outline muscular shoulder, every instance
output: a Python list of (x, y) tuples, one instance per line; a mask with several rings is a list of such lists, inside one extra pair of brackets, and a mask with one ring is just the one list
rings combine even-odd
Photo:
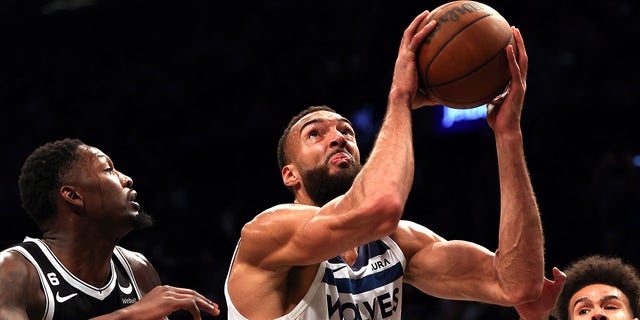
[(145, 293), (148, 292), (156, 286), (161, 284), (160, 278), (152, 263), (148, 260), (146, 256), (139, 252), (126, 249), (122, 247), (118, 247), (131, 266), (139, 286)]
[(252, 220), (245, 224), (242, 230), (242, 239), (256, 237), (260, 238), (266, 233), (273, 236), (279, 233), (285, 233), (299, 225), (309, 220), (318, 211), (319, 207), (297, 204), (281, 204), (268, 209), (255, 216)]
[(410, 259), (418, 250), (423, 250), (431, 247), (437, 243), (446, 241), (445, 239), (426, 227), (411, 221), (401, 219), (396, 230), (390, 237), (399, 245), (406, 257)]
[(283, 204), (277, 205), (267, 209), (255, 216), (252, 222), (264, 222), (268, 219), (288, 219), (296, 217), (307, 219), (309, 218), (309, 216), (314, 214), (321, 208), (315, 206), (293, 203)]
[[(2, 251), (0, 254), (0, 291), (3, 291), (11, 289), (11, 291), (19, 290), (27, 284), (32, 274), (35, 274), (35, 270), (31, 264), (24, 256), (16, 251)], [(15, 288), (9, 288), (6, 286), (15, 286)]]
[(13, 316), (8, 318), (20, 319), (22, 315), (26, 315), (27, 309), (39, 312), (44, 309), (44, 296), (40, 288), (40, 280), (37, 272), (32, 264), (21, 254), (15, 251), (2, 251), (0, 254), (0, 313), (3, 320), (8, 314)]
[(312, 255), (319, 253), (316, 249), (310, 247), (322, 234), (311, 226), (318, 221), (317, 214), (319, 207), (297, 204), (284, 204), (272, 207), (262, 212), (256, 216), (242, 228), (241, 239), (237, 261), (243, 261), (253, 265), (274, 266), (307, 264), (316, 263), (318, 259)]
[(146, 257), (146, 256), (139, 252), (130, 250), (122, 247), (118, 246), (119, 250), (128, 261), (131, 265), (133, 269), (140, 268), (147, 268), (152, 267), (151, 263), (149, 261)]

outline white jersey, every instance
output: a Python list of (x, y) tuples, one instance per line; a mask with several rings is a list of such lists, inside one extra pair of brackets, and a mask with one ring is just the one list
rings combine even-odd
[[(387, 319), (401, 320), (403, 275), (406, 264), (406, 258), (396, 243), (390, 237), (386, 237), (359, 247), (358, 257), (354, 265), (350, 266), (340, 257), (333, 258), (320, 264), (314, 280), (305, 296), (292, 311), (276, 320), (311, 320), (322, 319), (333, 320), (370, 319), (374, 320)], [(228, 273), (224, 287), (229, 320), (247, 320), (235, 307), (229, 296), (228, 289)], [(237, 244), (232, 260), (234, 259), (238, 248)]]

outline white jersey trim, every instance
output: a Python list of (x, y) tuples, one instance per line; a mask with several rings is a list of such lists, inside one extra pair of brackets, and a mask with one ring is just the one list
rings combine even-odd
[(38, 245), (44, 254), (54, 267), (69, 284), (84, 293), (92, 297), (101, 301), (105, 299), (115, 288), (117, 283), (116, 279), (117, 273), (116, 275), (115, 267), (112, 260), (110, 262), (110, 278), (105, 286), (98, 288), (83, 281), (71, 273), (57, 258), (46, 244), (42, 240), (28, 237), (23, 241), (28, 242), (33, 242)]

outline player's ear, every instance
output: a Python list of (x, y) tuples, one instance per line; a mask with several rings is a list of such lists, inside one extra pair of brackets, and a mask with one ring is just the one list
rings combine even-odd
[(60, 194), (62, 199), (67, 202), (73, 205), (78, 206), (82, 205), (82, 201), (83, 201), (82, 197), (78, 191), (73, 187), (71, 186), (62, 186), (59, 191)]
[(290, 165), (285, 165), (282, 169), (281, 173), (284, 185), (288, 187), (292, 187), (297, 184), (299, 183), (298, 173), (293, 165), (289, 164)]

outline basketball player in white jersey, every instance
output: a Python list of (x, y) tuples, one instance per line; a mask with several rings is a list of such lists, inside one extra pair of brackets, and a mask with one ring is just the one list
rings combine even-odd
[(279, 140), (278, 157), (283, 184), (293, 191), (293, 202), (274, 206), (263, 211), (244, 226), (230, 265), (225, 285), (228, 319), (401, 319), (403, 283), (409, 284), (427, 294), (446, 299), (466, 300), (506, 306), (515, 306), (535, 300), (542, 292), (544, 271), (543, 235), (540, 217), (524, 156), (520, 119), (524, 101), (528, 60), (520, 31), (512, 27), (519, 54), (517, 58), (511, 45), (506, 48), (512, 79), (508, 94), (496, 98), (494, 107), (489, 109), (487, 120), (495, 135), (499, 173), (501, 202), (498, 248), (494, 251), (467, 241), (449, 241), (424, 226), (401, 219), (412, 186), (414, 171), (414, 156), (412, 138), (412, 109), (433, 105), (433, 100), (418, 89), (416, 54), (425, 37), (438, 26), (432, 22), (419, 31), (418, 26), (429, 12), (418, 15), (404, 32), (395, 66), (385, 117), (366, 164), (362, 165), (355, 133), (350, 121), (327, 106), (310, 107), (292, 118)]

